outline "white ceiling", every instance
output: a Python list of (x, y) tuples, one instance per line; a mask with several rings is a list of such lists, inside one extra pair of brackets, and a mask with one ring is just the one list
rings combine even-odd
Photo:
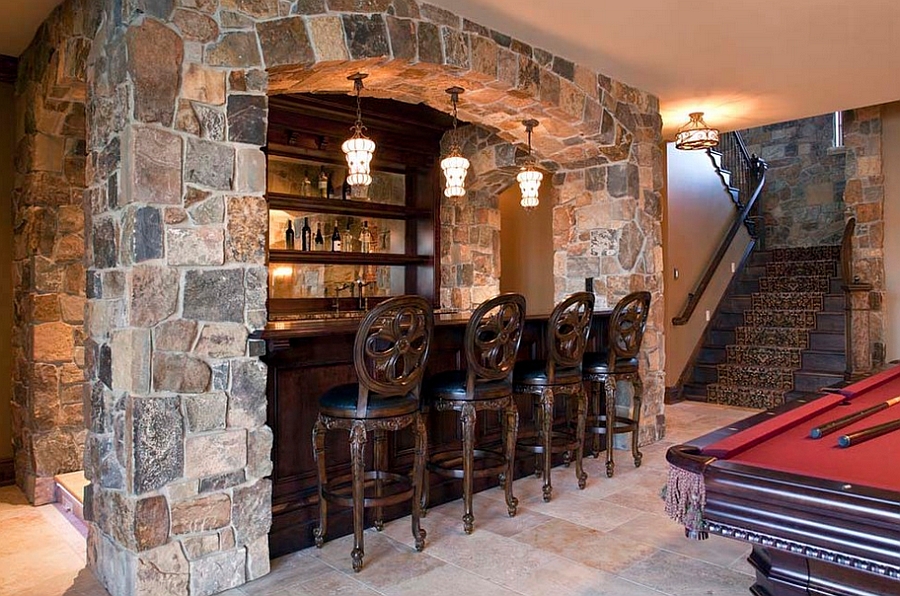
[[(667, 138), (686, 121), (688, 112), (704, 111), (707, 123), (727, 131), (830, 112), (900, 100), (900, 0), (428, 0), (434, 4), (658, 96)], [(0, 53), (17, 56), (25, 49), (37, 27), (59, 0), (0, 0)]]

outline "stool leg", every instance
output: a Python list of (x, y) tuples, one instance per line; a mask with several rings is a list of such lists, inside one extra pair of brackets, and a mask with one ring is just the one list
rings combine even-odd
[(616, 423), (616, 379), (611, 374), (605, 379), (604, 386), (604, 391), (606, 418), (606, 472), (608, 477), (613, 477), (615, 465), (613, 459), (613, 454), (614, 434)]
[(422, 412), (416, 412), (414, 424), (415, 444), (415, 449), (413, 469), (413, 492), (411, 522), (412, 533), (417, 551), (423, 551), (425, 542), (426, 532), (420, 526), (421, 509), (423, 486), (425, 479), (425, 475), (427, 448), (427, 427)]
[(633, 382), (634, 386), (633, 408), (632, 417), (634, 425), (634, 429), (632, 433), (632, 453), (635, 467), (640, 467), (642, 460), (642, 454), (639, 450), (639, 431), (642, 406), (642, 402), (643, 384), (639, 373), (635, 373)]
[[(388, 467), (387, 458), (387, 453), (385, 448), (386, 440), (386, 434), (384, 430), (380, 429), (376, 429), (374, 433), (374, 463), (376, 472), (375, 485), (375, 490), (376, 498), (383, 497), (384, 482), (381, 476), (381, 471), (386, 471)], [(384, 526), (383, 507), (379, 506), (375, 508), (375, 515), (374, 526), (377, 531), (382, 531)]]
[(583, 455), (587, 409), (587, 397), (580, 382), (574, 396), (576, 403), (576, 438), (577, 444), (575, 452), (575, 471), (579, 489), (584, 489), (586, 485), (587, 474), (583, 471)]
[(352, 480), (353, 517), (354, 535), (354, 547), (351, 553), (353, 571), (358, 572), (362, 569), (364, 553), (363, 533), (364, 527), (364, 478), (365, 446), (367, 439), (367, 432), (363, 422), (358, 421), (353, 423), (350, 433), (350, 441)]
[(327, 474), (325, 458), (325, 438), (327, 430), (326, 425), (320, 416), (314, 426), (312, 435), (314, 448), (314, 458), (317, 464), (318, 482), (319, 518), (319, 524), (314, 530), (314, 536), (316, 547), (322, 548), (327, 529), (327, 502), (324, 496), (324, 488), (327, 483)]
[[(601, 417), (600, 402), (600, 383), (592, 379), (590, 382), (590, 392), (591, 406), (589, 410), (596, 419), (599, 426), (600, 415)], [(592, 431), (592, 455), (594, 459), (598, 458), (601, 450), (600, 441), (600, 434)]]
[(543, 449), (543, 500), (548, 503), (551, 499), (552, 490), (551, 479), (552, 429), (554, 402), (554, 397), (552, 389), (546, 387), (542, 389), (540, 396), (540, 404), (542, 413), (541, 426), (541, 437)]
[(477, 416), (474, 404), (467, 403), (462, 406), (460, 417), (460, 422), (462, 427), (463, 441), (463, 488), (464, 510), (463, 520), (465, 533), (471, 534), (474, 526), (474, 517), (472, 509), (474, 464), (475, 425)]
[(514, 398), (511, 396), (505, 409), (505, 426), (507, 469), (504, 480), (504, 485), (506, 501), (508, 509), (508, 515), (513, 518), (517, 512), (518, 501), (513, 494), (513, 484), (515, 461), (517, 434), (519, 418), (518, 411)]

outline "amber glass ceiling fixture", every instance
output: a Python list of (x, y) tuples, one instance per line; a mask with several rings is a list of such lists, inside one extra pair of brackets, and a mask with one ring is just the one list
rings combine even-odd
[(462, 87), (454, 86), (445, 91), (450, 95), (453, 111), (453, 128), (451, 132), (451, 142), (448, 154), (440, 163), (445, 177), (446, 183), (444, 194), (447, 198), (461, 197), (465, 195), (465, 181), (470, 162), (462, 155), (458, 137), (457, 124), (457, 108), (459, 95), (465, 91)]
[(719, 131), (708, 126), (703, 119), (703, 112), (689, 113), (690, 121), (678, 130), (676, 137), (675, 143), (676, 149), (687, 150), (695, 150), (711, 148), (718, 145), (719, 137)]
[(351, 188), (351, 197), (356, 198), (367, 198), (368, 188), (372, 181), (370, 173), (370, 165), (376, 146), (374, 142), (363, 134), (365, 127), (362, 122), (361, 115), (360, 93), (363, 88), (363, 80), (369, 75), (362, 73), (356, 73), (346, 77), (353, 82), (356, 95), (356, 120), (352, 129), (354, 134), (342, 144), (341, 148), (345, 155), (349, 170), (347, 180)]
[(526, 128), (528, 147), (528, 153), (519, 173), (516, 178), (519, 184), (521, 192), (521, 196), (520, 205), (527, 211), (532, 210), (538, 206), (539, 202), (539, 190), (543, 174), (535, 168), (535, 161), (532, 153), (531, 140), (533, 128), (540, 123), (534, 119), (529, 119), (522, 122)]

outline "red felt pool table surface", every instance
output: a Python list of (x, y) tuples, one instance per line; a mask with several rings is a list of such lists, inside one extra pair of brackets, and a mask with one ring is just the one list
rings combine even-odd
[(841, 448), (836, 444), (839, 436), (900, 418), (900, 404), (893, 406), (819, 439), (812, 439), (809, 432), (812, 428), (900, 395), (900, 366), (897, 366), (844, 388), (838, 393), (824, 396), (711, 444), (702, 449), (703, 454), (732, 462), (862, 486), (892, 490), (900, 490), (900, 466), (895, 456), (900, 446), (900, 430), (882, 436), (847, 448)]

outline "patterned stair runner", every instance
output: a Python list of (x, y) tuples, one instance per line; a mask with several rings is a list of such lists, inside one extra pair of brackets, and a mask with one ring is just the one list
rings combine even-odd
[(801, 351), (809, 347), (809, 331), (816, 327), (816, 313), (823, 309), (824, 296), (829, 290), (830, 279), (837, 274), (838, 247), (817, 247), (778, 249), (772, 252), (772, 261), (766, 264), (766, 275), (759, 280), (760, 291), (752, 294), (750, 309), (744, 312), (744, 325), (735, 329), (735, 344), (726, 346), (726, 362), (717, 366), (718, 382), (707, 385), (708, 400), (715, 403), (756, 408), (767, 408), (784, 403), (786, 393), (793, 389), (793, 373), (801, 368)]

